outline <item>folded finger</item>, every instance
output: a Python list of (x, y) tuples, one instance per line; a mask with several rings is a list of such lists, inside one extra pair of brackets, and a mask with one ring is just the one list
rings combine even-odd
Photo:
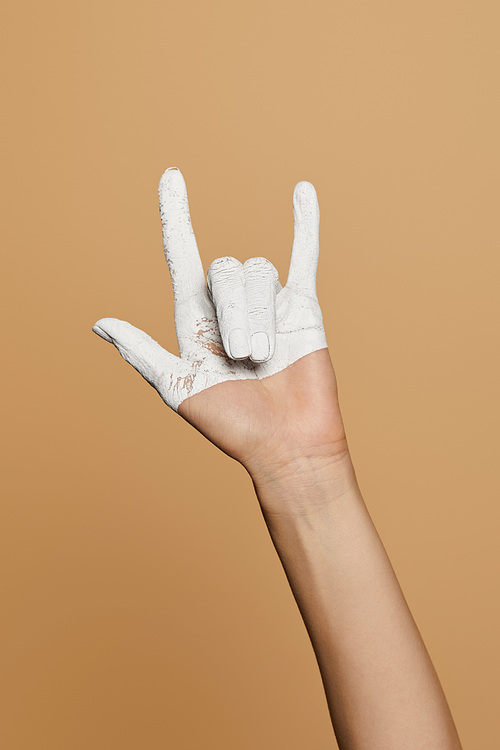
[(248, 358), (251, 352), (244, 278), (243, 265), (235, 258), (227, 256), (213, 261), (207, 273), (207, 286), (216, 311), (220, 334), (225, 351), (230, 358), (235, 360)]
[(255, 362), (263, 362), (269, 360), (274, 355), (276, 338), (276, 295), (281, 287), (276, 269), (270, 261), (263, 257), (255, 257), (246, 261), (244, 265), (244, 271), (248, 318), (251, 341), (251, 360)]

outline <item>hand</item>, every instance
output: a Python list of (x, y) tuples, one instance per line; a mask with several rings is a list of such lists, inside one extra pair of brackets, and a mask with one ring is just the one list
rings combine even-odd
[(254, 477), (261, 469), (282, 468), (305, 458), (334, 461), (348, 452), (338, 404), (336, 382), (328, 351), (320, 307), (316, 295), (316, 273), (319, 251), (319, 209), (315, 189), (310, 182), (298, 182), (293, 193), (294, 237), (287, 284), (282, 288), (275, 267), (263, 257), (253, 258), (242, 264), (233, 257), (219, 258), (210, 265), (206, 281), (191, 223), (185, 182), (179, 169), (169, 168), (162, 176), (159, 187), (160, 209), (165, 254), (171, 275), (174, 294), (174, 316), (180, 356), (169, 353), (144, 332), (128, 323), (114, 318), (101, 318), (92, 329), (116, 347), (120, 353), (158, 392), (164, 401), (226, 453), (242, 463)]

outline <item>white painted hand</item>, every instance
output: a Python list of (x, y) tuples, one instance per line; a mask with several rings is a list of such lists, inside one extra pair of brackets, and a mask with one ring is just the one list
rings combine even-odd
[(159, 193), (164, 249), (172, 280), (174, 295), (174, 316), (180, 356), (169, 353), (144, 332), (127, 322), (113, 318), (101, 318), (92, 329), (104, 339), (114, 344), (120, 353), (157, 391), (166, 404), (176, 411), (184, 400), (224, 381), (262, 379), (280, 372), (304, 356), (327, 346), (321, 312), (316, 293), (316, 274), (319, 250), (319, 208), (314, 187), (310, 182), (298, 182), (293, 192), (294, 236), (288, 280), (282, 288), (276, 270), (270, 261), (258, 256), (243, 263), (232, 257), (218, 258), (209, 267), (206, 281), (191, 222), (184, 178), (177, 168), (168, 168), (160, 180)]

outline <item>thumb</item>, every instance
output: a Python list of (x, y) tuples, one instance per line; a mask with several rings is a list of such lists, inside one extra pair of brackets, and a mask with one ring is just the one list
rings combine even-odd
[(160, 394), (167, 404), (176, 410), (173, 399), (169, 399), (166, 384), (173, 381), (184, 369), (180, 358), (163, 349), (156, 341), (143, 331), (127, 322), (114, 318), (102, 318), (95, 323), (92, 330), (105, 340), (115, 345), (122, 357), (138, 371)]

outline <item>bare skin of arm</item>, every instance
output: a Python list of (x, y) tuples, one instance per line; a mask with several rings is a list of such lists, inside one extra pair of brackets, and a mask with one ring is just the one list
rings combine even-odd
[(268, 528), (311, 639), (320, 670), (336, 738), (342, 750), (461, 750), (461, 745), (443, 690), (384, 548), (361, 495), (350, 456), (338, 402), (336, 380), (328, 349), (319, 350), (302, 358), (283, 371), (262, 380), (221, 383), (183, 401), (178, 412), (223, 451), (240, 462), (250, 474)]

